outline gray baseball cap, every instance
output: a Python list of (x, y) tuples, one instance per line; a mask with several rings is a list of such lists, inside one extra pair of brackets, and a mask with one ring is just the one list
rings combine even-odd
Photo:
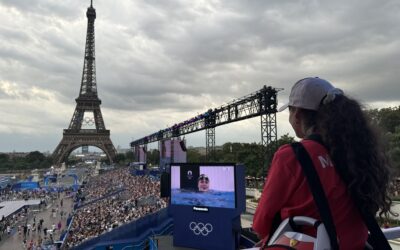
[(311, 110), (318, 110), (319, 106), (320, 106), (321, 102), (328, 93), (336, 88), (329, 82), (323, 79), (316, 77), (309, 77), (300, 80), (295, 83), (291, 90), (289, 98), (289, 102), (284, 105), (280, 108), (279, 108), (278, 112), (285, 110), (289, 106), (291, 106)]

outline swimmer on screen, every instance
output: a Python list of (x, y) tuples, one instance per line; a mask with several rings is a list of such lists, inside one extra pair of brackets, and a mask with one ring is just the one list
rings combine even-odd
[(203, 174), (201, 174), (198, 179), (198, 190), (201, 192), (205, 192), (209, 191), (209, 179), (207, 175)]

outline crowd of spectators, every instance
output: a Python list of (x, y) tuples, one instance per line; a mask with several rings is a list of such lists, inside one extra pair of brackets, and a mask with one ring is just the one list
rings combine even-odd
[(25, 207), (26, 208), (22, 209), (18, 212), (6, 217), (3, 216), (0, 220), (0, 240), (1, 240), (6, 236), (10, 235), (13, 229), (14, 229), (18, 226), (17, 225), (21, 224), (27, 220), (28, 212), (29, 208)]
[[(167, 206), (167, 202), (160, 198), (160, 182), (148, 176), (135, 176), (131, 174), (128, 168), (124, 168), (107, 172), (97, 176), (90, 177), (87, 182), (82, 193), (85, 198), (85, 205), (75, 211), (72, 224), (66, 242), (68, 248), (78, 245), (84, 241), (100, 235), (122, 225), (138, 219), (144, 216), (155, 212)], [(116, 189), (125, 191), (115, 193)], [(144, 203), (142, 198), (150, 198), (152, 199), (146, 199)], [(114, 193), (114, 195), (109, 196), (110, 193)], [(94, 200), (98, 200), (96, 201), (90, 204)]]
[(7, 201), (21, 200), (34, 199), (39, 199), (43, 200), (51, 198), (52, 193), (49, 192), (45, 189), (24, 190), (13, 190), (10, 188), (0, 189), (0, 202)]
[[(7, 216), (3, 215), (0, 219), (0, 240), (4, 240), (8, 236), (9, 236), (18, 229), (19, 233), (21, 228), (25, 228), (25, 238), (26, 236), (26, 230), (30, 229), (31, 225), (27, 222), (30, 218), (34, 217), (34, 213), (38, 211), (29, 206), (23, 206), (20, 210)], [(49, 193), (45, 190), (38, 189), (32, 190), (26, 190), (20, 191), (12, 190), (9, 188), (5, 188), (0, 191), (1, 197), (0, 202), (11, 201), (25, 200), (32, 199), (40, 199), (40, 204), (37, 208), (39, 209), (44, 208), (49, 200), (53, 198), (54, 194)]]
[(126, 169), (114, 169), (116, 170), (109, 171), (96, 176), (91, 176), (87, 178), (86, 183), (81, 189), (83, 194), (84, 199), (84, 203), (89, 203), (92, 201), (105, 196), (105, 195), (121, 189), (128, 184), (127, 180), (123, 181), (127, 177), (123, 175), (129, 174)]

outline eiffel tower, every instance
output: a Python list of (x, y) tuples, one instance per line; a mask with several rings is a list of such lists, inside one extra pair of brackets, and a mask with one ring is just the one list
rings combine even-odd
[(94, 22), (96, 17), (96, 13), (91, 0), (91, 4), (86, 13), (88, 20), (84, 64), (80, 92), (79, 97), (75, 99), (77, 104), (72, 118), (68, 128), (63, 130), (63, 138), (56, 148), (53, 153), (53, 163), (58, 166), (65, 161), (72, 151), (82, 146), (94, 146), (99, 148), (105, 152), (111, 164), (115, 160), (116, 154), (115, 148), (110, 138), (110, 130), (106, 130), (100, 107), (101, 101), (98, 97), (96, 81), (95, 58), (95, 41)]

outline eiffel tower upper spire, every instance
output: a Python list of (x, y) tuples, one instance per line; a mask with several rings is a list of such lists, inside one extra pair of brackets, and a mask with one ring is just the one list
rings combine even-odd
[(95, 37), (94, 22), (96, 18), (96, 12), (94, 8), (93, 9), (93, 4), (92, 0), (91, 0), (91, 4), (88, 8), (86, 14), (88, 20), (86, 41), (84, 63), (82, 77), (80, 93), (78, 98), (83, 98), (98, 99), (97, 94), (96, 74), (95, 61)]

